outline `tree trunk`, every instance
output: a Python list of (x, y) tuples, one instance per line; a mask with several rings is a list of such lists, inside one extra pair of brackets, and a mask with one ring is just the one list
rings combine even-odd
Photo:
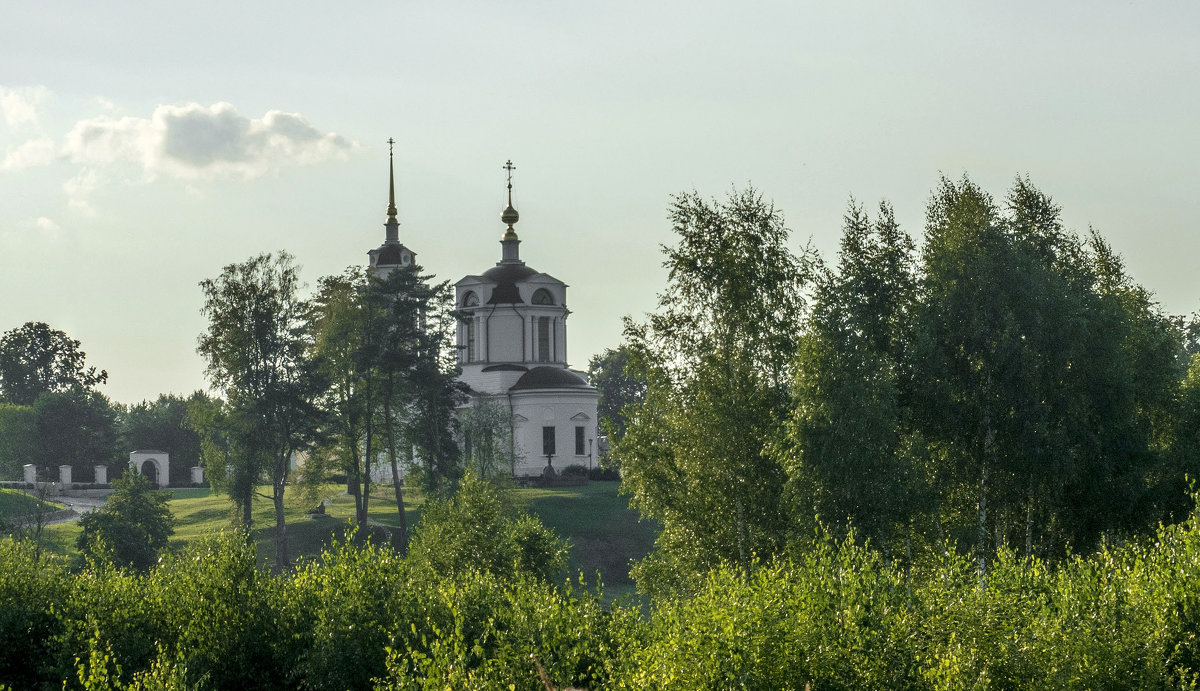
[(984, 391), (985, 403), (983, 413), (983, 444), (979, 484), (977, 542), (980, 590), (986, 589), (988, 551), (986, 547), (987, 535), (987, 486), (988, 476), (994, 450), (996, 432), (991, 423), (991, 376), (989, 372), (985, 382)]
[(1033, 515), (1033, 507), (1034, 501), (1033, 484), (1031, 480), (1026, 514), (1025, 551), (1027, 557), (1032, 557), (1032, 537)]
[(368, 533), (367, 520), (371, 510), (371, 460), (373, 440), (368, 439), (366, 448), (362, 454), (362, 501), (359, 513), (359, 538), (364, 540)]
[(986, 589), (987, 565), (986, 541), (987, 537), (986, 521), (987, 517), (987, 491), (988, 465), (987, 454), (985, 453), (979, 479), (978, 510), (977, 543), (980, 590)]
[(393, 373), (388, 372), (388, 396), (384, 397), (383, 408), (384, 431), (388, 436), (388, 461), (391, 465), (391, 486), (396, 492), (396, 510), (400, 515), (400, 534), (395, 538), (401, 554), (408, 554), (408, 520), (404, 513), (404, 494), (400, 479), (400, 469), (396, 464), (396, 426), (392, 425), (391, 414), (391, 397), (394, 392), (396, 383)]
[(275, 573), (281, 573), (289, 566), (289, 561), (286, 534), (286, 524), (284, 512), (284, 495), (289, 457), (285, 455), (277, 459), (275, 476), (273, 484), (273, 501), (275, 510), (276, 526), (276, 556)]
[(398, 533), (395, 541), (398, 546), (398, 550), (402, 556), (407, 554), (407, 528), (405, 507), (402, 495), (402, 481), (399, 474), (395, 448), (393, 442), (389, 438), (389, 457), (392, 473), (399, 520)]
[(368, 409), (364, 443), (365, 447), (362, 456), (362, 468), (359, 495), (356, 499), (356, 521), (358, 529), (358, 540), (365, 540), (369, 532), (368, 523), (369, 502), (371, 487), (371, 456), (373, 452), (373, 426), (369, 421), (374, 412)]

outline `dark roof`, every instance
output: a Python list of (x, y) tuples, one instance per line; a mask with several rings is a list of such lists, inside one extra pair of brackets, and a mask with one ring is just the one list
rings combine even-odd
[(496, 284), (488, 303), (489, 304), (520, 304), (524, 302), (517, 287), (516, 283), (537, 274), (537, 271), (522, 263), (501, 263), (485, 272), (482, 276), (483, 280)]
[(527, 372), (528, 368), (520, 365), (512, 364), (497, 364), (495, 365), (490, 365), (485, 367), (480, 371), (484, 372), (505, 371), (514, 371)]
[(377, 249), (376, 266), (397, 265), (402, 265), (402, 252), (407, 251), (411, 256), (413, 253), (401, 244), (388, 244), (386, 243)]
[(584, 380), (574, 373), (564, 368), (547, 366), (538, 366), (529, 371), (520, 378), (510, 390), (537, 389), (590, 388)]

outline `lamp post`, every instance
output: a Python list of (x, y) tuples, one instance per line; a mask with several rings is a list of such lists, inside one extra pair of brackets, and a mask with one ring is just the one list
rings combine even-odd
[(592, 451), (593, 439), (589, 438), (588, 441), (588, 466), (589, 472), (592, 468)]

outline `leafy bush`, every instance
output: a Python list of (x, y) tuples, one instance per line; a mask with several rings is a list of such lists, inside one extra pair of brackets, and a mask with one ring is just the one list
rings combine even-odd
[(468, 475), (452, 498), (429, 501), (423, 509), (421, 521), (415, 530), (410, 549), (410, 559), (438, 574), (453, 575), (477, 571), (512, 579), (522, 574), (548, 580), (558, 578), (565, 570), (568, 545), (538, 521), (524, 515), (504, 497), (497, 486)]
[(540, 690), (545, 688), (542, 675), (556, 687), (577, 686), (602, 689), (615, 681), (617, 650), (632, 637), (625, 635), (640, 624), (636, 610), (615, 607), (608, 613), (600, 606), (600, 591), (575, 592), (572, 588), (556, 588), (542, 581), (520, 577), (515, 584), (486, 574), (473, 574), (468, 578), (442, 580), (436, 588), (437, 601), (429, 606), (449, 618), (432, 624), (421, 633), (419, 646), (388, 648), (387, 675), (377, 683), (376, 689), (502, 688)]
[(148, 480), (140, 474), (126, 473), (113, 482), (115, 491), (101, 508), (85, 515), (80, 520), (82, 531), (77, 539), (77, 545), (85, 559), (111, 560), (118, 565), (145, 571), (157, 558), (158, 553), (165, 549), (169, 537), (174, 531), (174, 518), (167, 506), (169, 493), (153, 490)]
[(1053, 565), (1000, 550), (983, 582), (973, 559), (948, 547), (907, 565), (887, 561), (869, 545), (818, 534), (787, 559), (724, 565), (691, 575), (686, 596), (656, 598), (644, 619), (640, 608), (605, 604), (603, 592), (556, 581), (563, 543), (537, 521), (514, 510), (495, 487), (469, 478), (455, 497), (432, 504), (407, 560), (387, 547), (347, 538), (292, 575), (274, 576), (261, 569), (243, 535), (205, 539), (141, 572), (94, 560), (75, 573), (37, 554), (34, 544), (6, 539), (0, 548), (0, 687), (91, 689), (343, 689), (542, 688), (546, 685), (633, 689), (814, 688), (964, 689), (969, 688), (1127, 689), (1197, 688), (1200, 650), (1200, 521), (1159, 529), (1153, 539), (1109, 546)]
[(53, 640), (60, 633), (62, 625), (57, 608), (69, 586), (69, 578), (58, 561), (39, 556), (36, 546), (30, 541), (20, 541), (7, 537), (0, 539), (0, 685), (8, 685), (16, 689), (35, 688), (39, 680), (53, 678), (53, 669), (46, 669), (52, 662)]
[(599, 466), (595, 466), (588, 471), (588, 476), (590, 480), (597, 481), (618, 481), (621, 479), (619, 470), (613, 467)]
[(294, 596), (304, 601), (303, 608), (309, 612), (310, 629), (305, 637), (311, 647), (301, 662), (300, 675), (311, 689), (367, 688), (372, 679), (385, 674), (386, 647), (401, 645), (397, 640), (408, 634), (412, 625), (425, 619), (420, 588), (410, 582), (408, 565), (394, 550), (367, 542), (356, 545), (353, 532), (343, 542), (336, 543), (296, 574)]
[(825, 537), (802, 559), (767, 565), (755, 564), (748, 574), (729, 564), (711, 571), (698, 591), (689, 597), (661, 602), (651, 616), (647, 645), (631, 652), (629, 684), (636, 688), (746, 688), (805, 689), (806, 683), (821, 689), (902, 688), (914, 686), (917, 670), (911, 642), (917, 626), (906, 590), (891, 570), (883, 566), (877, 553), (851, 541), (835, 544)]
[(584, 477), (588, 476), (588, 469), (584, 466), (580, 464), (572, 464), (566, 466), (561, 470), (560, 475), (564, 477)]

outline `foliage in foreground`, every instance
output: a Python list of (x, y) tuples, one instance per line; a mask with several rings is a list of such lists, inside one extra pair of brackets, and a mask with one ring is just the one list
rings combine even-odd
[(723, 564), (702, 575), (692, 597), (654, 601), (648, 614), (620, 603), (604, 608), (601, 589), (550, 581), (505, 563), (495, 570), (465, 551), (444, 572), (375, 544), (340, 543), (298, 572), (278, 577), (256, 566), (253, 551), (236, 535), (204, 541), (140, 574), (101, 564), (71, 574), (60, 561), (37, 561), (32, 545), (7, 539), (0, 546), (0, 683), (25, 688), (85, 688), (192, 689), (245, 688), (339, 689), (544, 688), (538, 668), (558, 687), (649, 689), (812, 688), (958, 689), (963, 688), (1151, 689), (1196, 688), (1200, 657), (1200, 521), (1194, 516), (1184, 524), (1160, 528), (1152, 542), (1103, 546), (1090, 556), (1069, 558), (1055, 565), (1001, 550), (982, 588), (973, 561), (949, 548), (907, 567), (886, 561), (872, 546), (819, 533), (793, 556), (770, 563)]
[(165, 549), (169, 538), (174, 531), (174, 518), (167, 506), (170, 493), (154, 490), (145, 476), (127, 472), (112, 483), (115, 491), (101, 508), (80, 518), (81, 531), (76, 543), (84, 559), (110, 560), (115, 564), (145, 571), (157, 558), (158, 553)]

